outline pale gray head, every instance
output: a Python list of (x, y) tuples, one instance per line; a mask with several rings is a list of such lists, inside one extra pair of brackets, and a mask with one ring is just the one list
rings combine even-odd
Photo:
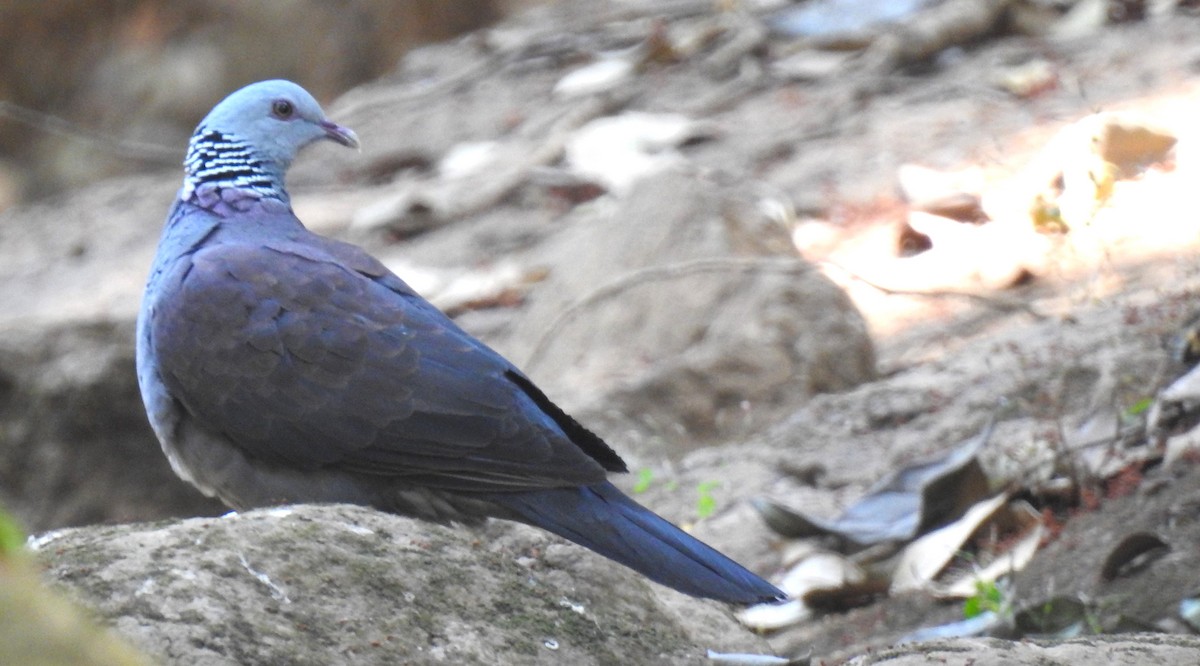
[(322, 139), (328, 139), (345, 146), (358, 148), (359, 143), (354, 131), (329, 121), (316, 100), (299, 85), (286, 80), (270, 80), (249, 85), (231, 94), (213, 108), (198, 126), (190, 141), (188, 153), (184, 163), (186, 174), (183, 194), (185, 199), (202, 185), (249, 190), (260, 195), (285, 199), (284, 176), (296, 154), (307, 145)]

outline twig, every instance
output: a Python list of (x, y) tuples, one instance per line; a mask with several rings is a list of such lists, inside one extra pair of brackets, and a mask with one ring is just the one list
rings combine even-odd
[(525, 367), (530, 370), (543, 359), (553, 337), (587, 308), (638, 286), (655, 282), (665, 281), (702, 273), (719, 273), (723, 272), (801, 274), (813, 270), (813, 266), (807, 262), (792, 258), (706, 258), (638, 269), (625, 274), (597, 288), (572, 303), (558, 314), (542, 334), (526, 362)]
[[(380, 94), (340, 104), (336, 107), (338, 114), (347, 117), (355, 116), (364, 110), (379, 107), (391, 107), (406, 106), (426, 102), (431, 98), (455, 90), (469, 81), (482, 79), (499, 69), (503, 63), (502, 58), (480, 58), (456, 71), (447, 74), (423, 86), (405, 86), (394, 89), (389, 88)], [(374, 92), (368, 87), (364, 92)]]
[(1009, 312), (1018, 311), (1023, 312), (1040, 321), (1052, 318), (1040, 312), (1031, 305), (1020, 299), (964, 291), (948, 290), (934, 290), (926, 291), (894, 289), (876, 283), (834, 262), (826, 260), (819, 263), (835, 268), (845, 273), (849, 277), (881, 292), (888, 295), (935, 298), (960, 298), (977, 302), (1003, 312)]
[(157, 144), (114, 139), (96, 135), (95, 131), (78, 125), (59, 117), (21, 106), (5, 100), (0, 100), (0, 116), (30, 126), (47, 133), (83, 142), (114, 153), (159, 164), (177, 166), (182, 163), (183, 155), (182, 151)]
[(551, 27), (534, 36), (530, 41), (534, 42), (551, 36), (560, 37), (565, 23), (579, 32), (590, 32), (608, 28), (615, 24), (637, 21), (648, 18), (661, 19), (669, 22), (716, 14), (723, 12), (714, 0), (657, 0), (652, 3), (576, 3), (559, 6), (548, 4), (547, 9)]

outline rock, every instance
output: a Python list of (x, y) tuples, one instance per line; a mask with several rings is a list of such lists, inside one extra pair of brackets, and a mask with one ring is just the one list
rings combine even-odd
[(134, 178), (94, 186), (70, 198), (12, 210), (0, 215), (0, 300), (6, 307), (0, 330), (0, 498), (29, 529), (36, 531), (67, 525), (153, 519), (181, 515), (211, 515), (223, 509), (174, 476), (145, 418), (134, 370), (134, 325), (141, 289), (175, 179), (168, 185), (160, 179)]
[(0, 444), (0, 499), (30, 528), (148, 519), (176, 515), (211, 515), (221, 510), (220, 504), (205, 497), (173, 475), (144, 417), (134, 369), (132, 321), (100, 322), (60, 327), (0, 331)]
[(620, 114), (601, 117), (591, 121), (574, 132), (564, 145), (564, 161), (575, 174), (587, 180), (595, 181), (618, 196), (624, 196), (640, 181), (684, 163), (685, 159), (677, 149), (687, 143), (710, 138), (713, 130), (681, 114), (654, 114), (643, 112), (627, 111)]
[[(521, 333), (505, 342), (512, 359), (533, 358), (526, 369), (556, 399), (573, 408), (593, 410), (599, 419), (615, 412), (636, 418), (637, 427), (674, 445), (673, 454), (700, 444), (736, 439), (753, 432), (816, 393), (843, 390), (874, 376), (874, 351), (862, 317), (842, 291), (809, 263), (775, 248), (791, 245), (784, 228), (769, 229), (744, 203), (746, 188), (743, 184), (723, 185), (673, 171), (641, 181), (623, 201), (607, 201), (581, 212), (571, 225), (536, 254), (550, 271), (513, 328)], [(625, 426), (596, 425), (602, 435), (624, 432)]]
[(622, 567), (532, 528), (497, 521), (478, 529), (443, 527), (355, 507), (309, 505), (260, 510), (213, 519), (195, 519), (166, 523), (67, 529), (34, 540), (48, 577), (89, 607), (137, 647), (169, 664), (361, 664), (632, 663), (700, 664), (707, 648), (725, 652), (769, 652), (761, 640), (741, 628), (720, 604), (692, 599), (650, 583)]
[(1145, 664), (1177, 664), (1194, 663), (1200, 653), (1200, 638), (1193, 636), (1155, 634), (1121, 634), (1095, 636), (1060, 642), (1011, 641), (996, 639), (961, 639), (906, 645), (877, 651), (872, 654), (851, 659), (847, 665), (866, 666), (885, 663), (889, 666), (913, 666), (937, 663), (949, 666), (1013, 666), (1049, 664), (1087, 664), (1091, 666), (1135, 666)]

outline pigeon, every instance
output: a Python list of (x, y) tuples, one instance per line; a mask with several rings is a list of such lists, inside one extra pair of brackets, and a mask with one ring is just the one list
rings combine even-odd
[(284, 177), (299, 150), (322, 139), (357, 149), (356, 133), (327, 119), (317, 101), (296, 83), (274, 79), (249, 85), (225, 97), (199, 124), (186, 150), (184, 182), (169, 212), (145, 290), (136, 331), (138, 381), (149, 420), (174, 471), (186, 481), (237, 510), (290, 503), (349, 503), (442, 523), (476, 524), (489, 517), (517, 521), (553, 532), (685, 594), (743, 605), (784, 599), (782, 591), (621, 493), (606, 477), (628, 469), (615, 450), (554, 404), (522, 371), (461, 328), (360, 247), (311, 233), (293, 213)]

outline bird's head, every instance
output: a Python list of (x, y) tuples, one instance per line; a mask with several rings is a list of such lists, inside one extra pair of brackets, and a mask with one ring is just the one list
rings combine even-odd
[(300, 150), (310, 144), (321, 139), (329, 139), (345, 146), (359, 148), (359, 141), (354, 131), (331, 122), (325, 115), (318, 102), (302, 87), (287, 80), (270, 80), (251, 84), (232, 93), (211, 110), (199, 126), (229, 134), (247, 143), (285, 169)]
[(264, 177), (274, 182), (274, 186), (281, 189), (283, 177), (299, 150), (321, 139), (328, 139), (344, 146), (358, 148), (360, 144), (355, 132), (329, 120), (311, 94), (297, 84), (283, 80), (268, 80), (249, 85), (236, 91), (217, 104), (201, 122), (192, 138), (185, 164), (188, 185), (195, 187), (205, 182), (259, 190)]

